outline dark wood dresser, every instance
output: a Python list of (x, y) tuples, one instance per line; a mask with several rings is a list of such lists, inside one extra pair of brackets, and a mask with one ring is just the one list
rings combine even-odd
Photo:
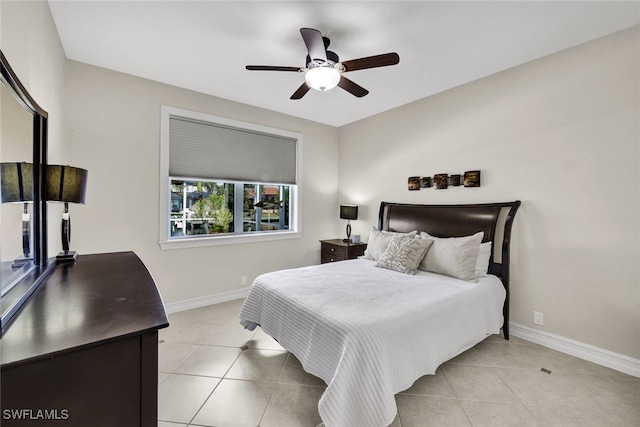
[(1, 337), (1, 425), (5, 427), (58, 425), (84, 427), (157, 426), (158, 344), (158, 329), (169, 326), (163, 303), (153, 279), (137, 255), (131, 252), (79, 256), (76, 263), (58, 265), (34, 293)]
[(364, 255), (367, 245), (366, 243), (355, 243), (345, 242), (341, 239), (332, 239), (328, 240), (321, 240), (321, 263), (326, 263), (358, 258), (357, 257)]

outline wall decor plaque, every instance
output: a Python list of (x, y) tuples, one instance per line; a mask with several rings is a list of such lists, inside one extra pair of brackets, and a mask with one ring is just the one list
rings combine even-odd
[(448, 174), (437, 174), (435, 175), (434, 176), (434, 185), (436, 189), (446, 189), (448, 186)]
[(480, 170), (477, 170), (473, 171), (467, 171), (464, 173), (463, 184), (464, 182), (464, 187), (480, 187), (480, 174), (481, 176)]
[(413, 176), (408, 178), (408, 188), (410, 191), (419, 190), (420, 188), (420, 177), (418, 176)]
[(421, 178), (420, 179), (420, 187), (423, 188), (429, 188), (432, 186), (431, 177), (423, 177)]

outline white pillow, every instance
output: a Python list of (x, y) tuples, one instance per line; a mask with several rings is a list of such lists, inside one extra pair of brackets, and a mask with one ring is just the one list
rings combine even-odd
[(392, 237), (385, 251), (377, 262), (376, 266), (389, 269), (408, 274), (414, 275), (421, 261), (434, 241), (427, 239), (416, 239), (415, 236), (397, 235)]
[(484, 242), (486, 243), (481, 243), (478, 254), (476, 262), (476, 273), (477, 277), (483, 277), (487, 275), (488, 271), (489, 261), (491, 256), (492, 250), (492, 242)]
[(476, 265), (479, 250), (484, 234), (482, 231), (470, 236), (455, 238), (440, 238), (431, 236), (424, 232), (420, 233), (421, 238), (434, 240), (434, 242), (421, 263), (419, 268), (423, 270), (456, 277), (468, 281), (477, 282)]
[(376, 227), (372, 227), (367, 244), (367, 247), (364, 254), (361, 258), (377, 261), (382, 256), (393, 236), (398, 235), (406, 235), (412, 237), (416, 236), (417, 231), (413, 231), (409, 233), (400, 233), (384, 231), (379, 231)]

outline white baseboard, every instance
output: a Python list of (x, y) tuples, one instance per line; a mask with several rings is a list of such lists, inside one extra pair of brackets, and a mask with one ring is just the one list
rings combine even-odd
[(510, 334), (514, 336), (576, 357), (591, 362), (631, 375), (635, 377), (640, 377), (640, 360), (616, 353), (564, 337), (530, 328), (510, 321)]
[(250, 288), (246, 287), (241, 289), (215, 294), (192, 298), (164, 304), (166, 309), (169, 314), (192, 309), (225, 302), (246, 297)]

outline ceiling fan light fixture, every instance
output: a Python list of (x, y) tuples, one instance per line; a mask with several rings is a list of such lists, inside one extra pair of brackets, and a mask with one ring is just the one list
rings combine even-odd
[(315, 90), (324, 91), (329, 90), (337, 86), (340, 80), (340, 72), (335, 68), (331, 66), (320, 66), (308, 70), (305, 75), (305, 80), (308, 86)]

